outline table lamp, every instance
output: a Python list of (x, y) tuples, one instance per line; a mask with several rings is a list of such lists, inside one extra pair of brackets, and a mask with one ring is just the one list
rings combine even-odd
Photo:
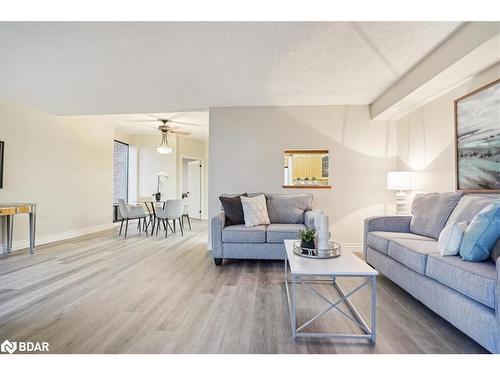
[(388, 172), (387, 177), (387, 189), (397, 191), (395, 195), (396, 197), (396, 215), (403, 215), (407, 213), (407, 195), (406, 191), (411, 190), (412, 186), (412, 172), (408, 171), (396, 171), (394, 172)]

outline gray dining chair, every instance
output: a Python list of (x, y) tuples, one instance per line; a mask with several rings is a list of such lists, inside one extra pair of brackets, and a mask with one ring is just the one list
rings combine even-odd
[[(166, 231), (165, 237), (169, 236), (167, 228), (170, 228), (173, 233), (177, 232), (176, 231), (176, 222), (178, 219), (181, 232), (183, 236), (183, 229), (181, 220), (183, 212), (183, 199), (175, 199), (171, 200), (167, 200), (167, 201), (163, 209), (157, 211), (156, 214), (157, 224), (156, 222), (157, 235), (161, 223)], [(173, 223), (173, 230), (170, 224), (171, 219)]]
[(145, 231), (147, 234), (147, 228), (150, 223), (146, 223), (146, 220), (149, 216), (145, 210), (143, 206), (128, 205), (123, 199), (118, 199), (120, 214), (122, 217), (119, 234), (120, 237), (122, 232), (124, 222), (126, 223), (125, 228), (125, 239), (127, 236), (128, 228), (128, 224), (129, 220), (138, 220), (138, 225), (139, 233), (141, 230), (141, 219), (144, 219), (143, 224), (145, 227)]
[(186, 217), (189, 227), (190, 231), (191, 229), (191, 225), (189, 215), (189, 208), (187, 204), (184, 204), (182, 217), (181, 220), (182, 225), (184, 228), (184, 220)]

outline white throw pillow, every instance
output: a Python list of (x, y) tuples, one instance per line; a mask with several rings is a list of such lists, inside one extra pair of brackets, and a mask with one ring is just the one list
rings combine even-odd
[(270, 220), (268, 214), (266, 200), (265, 195), (259, 195), (254, 197), (250, 197), (240, 196), (244, 215), (245, 226), (249, 227), (264, 224), (270, 224)]
[(460, 246), (464, 233), (468, 226), (468, 222), (464, 222), (458, 223), (454, 222), (447, 225), (441, 232), (438, 239), (438, 248), (441, 256), (450, 256), (457, 255), (459, 252)]

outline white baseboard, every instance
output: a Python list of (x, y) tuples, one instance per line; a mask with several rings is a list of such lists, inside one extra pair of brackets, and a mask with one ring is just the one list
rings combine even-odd
[[(73, 238), (89, 234), (111, 229), (115, 226), (112, 222), (91, 227), (73, 230), (65, 232), (52, 234), (36, 237), (36, 246), (55, 242)], [(29, 248), (29, 239), (22, 240), (13, 242), (13, 251)], [(7, 250), (7, 244), (0, 244), (0, 252), (4, 254)]]

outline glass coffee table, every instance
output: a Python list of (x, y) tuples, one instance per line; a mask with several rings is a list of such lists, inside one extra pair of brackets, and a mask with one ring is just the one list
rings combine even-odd
[[(291, 323), (292, 338), (303, 337), (356, 339), (366, 339), (375, 344), (376, 338), (376, 279), (378, 272), (350, 251), (344, 250), (341, 256), (329, 259), (313, 259), (294, 254), (293, 245), (296, 240), (285, 240), (286, 253), (285, 264), (285, 284)], [(358, 334), (335, 332), (318, 332), (304, 331), (305, 328), (331, 310), (335, 310), (357, 325), (363, 333)], [(313, 294), (327, 303), (328, 307), (297, 327), (297, 285), (302, 285)], [(365, 320), (351, 301), (350, 297), (363, 288), (371, 286), (371, 309), (370, 326)], [(328, 283), (338, 292), (340, 299), (332, 301), (313, 286), (319, 282)], [(351, 278), (354, 277), (364, 279), (359, 285), (347, 292), (339, 285), (339, 278)], [(339, 308), (343, 302), (348, 307), (350, 314)]]

